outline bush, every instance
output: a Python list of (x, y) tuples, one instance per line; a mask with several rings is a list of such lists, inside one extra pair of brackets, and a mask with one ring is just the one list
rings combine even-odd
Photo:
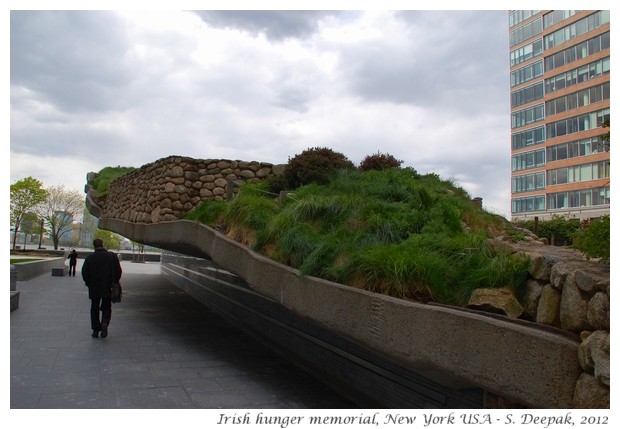
[(283, 174), (286, 179), (289, 189), (295, 189), (301, 186), (313, 183), (324, 185), (328, 183), (332, 175), (339, 170), (350, 170), (355, 169), (354, 164), (344, 155), (328, 148), (314, 147), (306, 150), (290, 159)]
[(604, 262), (608, 262), (610, 257), (610, 216), (608, 215), (600, 219), (596, 219), (583, 224), (581, 229), (574, 233), (573, 238), (573, 247), (585, 254), (588, 259), (593, 258), (600, 258)]
[(577, 219), (568, 219), (564, 217), (555, 215), (549, 220), (539, 221), (537, 228), (533, 220), (515, 222), (519, 226), (525, 228), (535, 233), (538, 237), (542, 237), (546, 238), (550, 244), (561, 245), (570, 245), (574, 234), (580, 227), (580, 221)]
[(399, 168), (403, 162), (402, 160), (398, 160), (390, 154), (383, 154), (379, 151), (375, 154), (366, 156), (360, 164), (359, 169), (362, 171), (376, 170), (380, 171), (395, 168)]

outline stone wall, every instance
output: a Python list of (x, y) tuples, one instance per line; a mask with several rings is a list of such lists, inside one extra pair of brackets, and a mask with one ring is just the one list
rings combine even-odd
[[(120, 177), (111, 184), (107, 195), (104, 200), (95, 196), (89, 196), (103, 209), (99, 217), (112, 218), (141, 223), (155, 223), (180, 219), (186, 213), (203, 202), (209, 200), (223, 200), (236, 194), (239, 185), (245, 182), (254, 182), (283, 172), (285, 166), (261, 162), (218, 159), (196, 159), (178, 156), (171, 156), (153, 162)], [(93, 173), (90, 173), (89, 180), (93, 180)]]
[[(610, 404), (610, 274), (609, 265), (587, 260), (581, 253), (570, 248), (551, 246), (535, 241), (509, 245), (512, 251), (522, 252), (528, 255), (530, 259), (525, 298), (521, 301), (522, 306), (517, 317), (573, 333), (581, 340), (577, 358), (583, 372), (576, 382), (574, 398), (574, 408), (608, 408)], [(506, 242), (501, 246), (509, 246)]]

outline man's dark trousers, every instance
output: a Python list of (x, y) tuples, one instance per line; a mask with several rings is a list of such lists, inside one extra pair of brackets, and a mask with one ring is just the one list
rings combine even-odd
[[(97, 298), (91, 299), (91, 308), (90, 312), (91, 318), (91, 327), (93, 330), (100, 331), (103, 323), (109, 326), (111, 317), (111, 300), (108, 296), (108, 298)], [(100, 320), (99, 314), (100, 310), (102, 313)]]

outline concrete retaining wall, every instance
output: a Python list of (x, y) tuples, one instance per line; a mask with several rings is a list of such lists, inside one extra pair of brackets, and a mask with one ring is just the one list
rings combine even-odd
[(363, 408), (440, 408), (444, 409), (483, 408), (484, 394), (481, 388), (452, 379), (449, 384), (434, 382), (414, 372), (408, 366), (397, 363), (387, 357), (319, 325), (310, 319), (300, 316), (278, 303), (256, 292), (240, 278), (225, 270), (210, 260), (174, 253), (164, 252), (161, 267), (162, 275), (206, 306), (238, 326), (242, 330), (288, 358), (338, 392)]
[(100, 219), (100, 228), (111, 230), (136, 241), (189, 255), (210, 258), (223, 268), (239, 276), (256, 292), (275, 301), (296, 314), (402, 364), (426, 378), (440, 382), (455, 380), (477, 386), (516, 403), (538, 408), (572, 408), (576, 381), (581, 371), (577, 360), (578, 340), (563, 331), (528, 322), (520, 322), (479, 312), (421, 304), (380, 295), (311, 277), (302, 277), (297, 271), (256, 254), (242, 245), (199, 223), (188, 221), (162, 222), (155, 224), (140, 224), (111, 219)]
[(14, 265), (16, 270), (16, 281), (24, 281), (43, 274), (51, 274), (53, 268), (65, 268), (65, 257), (60, 258), (54, 258), (42, 260), (38, 260), (31, 262), (26, 262)]

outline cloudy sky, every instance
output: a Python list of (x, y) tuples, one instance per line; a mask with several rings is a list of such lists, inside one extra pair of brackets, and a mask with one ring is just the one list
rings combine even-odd
[(473, 196), (482, 196), (486, 210), (510, 216), (510, 145), (508, 35), (507, 10), (429, 11), (347, 10), (278, 11), (274, 10), (190, 11), (171, 10), (49, 11), (10, 11), (10, 183), (30, 175), (42, 181), (44, 186), (61, 185), (82, 192), (87, 172), (118, 165), (138, 167), (170, 155), (283, 163), (309, 147), (328, 147), (344, 154), (357, 165), (369, 153), (389, 153), (421, 173), (433, 172), (462, 186)]

